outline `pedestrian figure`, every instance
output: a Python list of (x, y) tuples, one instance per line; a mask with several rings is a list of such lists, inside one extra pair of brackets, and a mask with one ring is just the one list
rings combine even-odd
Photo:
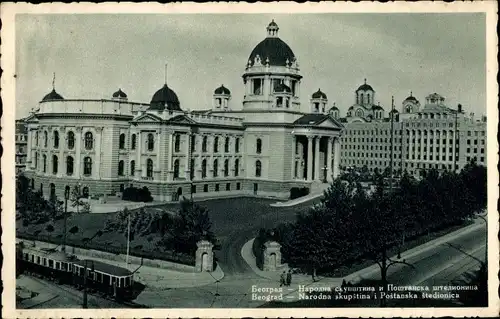
[(286, 274), (284, 270), (280, 277), (280, 287), (286, 284)]
[(292, 275), (291, 270), (288, 270), (288, 272), (286, 276), (286, 286), (290, 286), (292, 278)]

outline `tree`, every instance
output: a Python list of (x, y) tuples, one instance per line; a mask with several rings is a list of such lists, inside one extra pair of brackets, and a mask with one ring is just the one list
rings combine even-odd
[(464, 167), (460, 173), (460, 178), (469, 191), (470, 197), (468, 201), (468, 205), (470, 205), (470, 209), (474, 212), (478, 212), (486, 208), (487, 200), (487, 172), (485, 167), (477, 164), (475, 159), (474, 159)]
[(70, 195), (70, 202), (72, 207), (76, 207), (77, 211), (78, 214), (79, 212), (79, 208), (84, 202), (83, 203), (81, 192), (80, 185), (76, 184), (73, 188)]

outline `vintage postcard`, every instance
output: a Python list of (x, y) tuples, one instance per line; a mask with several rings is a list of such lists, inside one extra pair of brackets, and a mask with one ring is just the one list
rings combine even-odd
[(498, 283), (498, 111), (496, 5), (495, 1), (460, 3), (320, 3), (94, 4), (2, 4), (1, 97), (4, 106), (2, 120), (2, 241), (3, 315), (7, 318), (118, 317), (281, 317), (496, 316), (499, 312)]

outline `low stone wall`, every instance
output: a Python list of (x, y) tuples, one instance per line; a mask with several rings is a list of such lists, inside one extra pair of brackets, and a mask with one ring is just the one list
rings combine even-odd
[[(126, 254), (115, 254), (96, 250), (79, 248), (71, 246), (66, 246), (66, 252), (72, 254), (84, 256), (90, 258), (99, 258), (122, 262), (126, 262)], [(143, 258), (143, 265), (146, 266), (165, 269), (169, 269), (187, 272), (194, 272), (196, 267), (162, 260), (156, 260)], [(47, 248), (55, 248), (60, 251), (62, 246), (40, 241), (17, 239), (17, 242), (23, 241), (26, 247), (34, 243), (36, 247)], [(141, 264), (141, 258), (139, 257), (129, 255), (129, 263), (138, 266)]]

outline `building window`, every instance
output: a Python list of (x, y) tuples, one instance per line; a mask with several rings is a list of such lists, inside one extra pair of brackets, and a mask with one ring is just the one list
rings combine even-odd
[(135, 160), (132, 160), (130, 163), (130, 176), (134, 176), (135, 174)]
[(118, 164), (118, 176), (123, 176), (124, 174), (124, 161), (122, 160), (120, 160)]
[(262, 79), (254, 79), (253, 82), (253, 94), (256, 95), (262, 95)]
[(190, 164), (190, 179), (193, 180), (195, 176), (195, 159), (193, 159), (195, 158), (191, 159)]
[(202, 162), (202, 178), (206, 178), (207, 174), (207, 163), (206, 159), (203, 159)]
[(239, 174), (239, 159), (235, 159), (234, 166), (234, 176), (238, 176)]
[(58, 157), (55, 155), (53, 155), (52, 160), (53, 168), (52, 166), (53, 170), (53, 174), (57, 174), (58, 172)]
[(119, 140), (119, 149), (121, 149), (121, 150), (125, 149), (125, 135), (123, 132), (121, 135), (120, 133)]
[(190, 148), (191, 152), (195, 152), (196, 150), (196, 137), (195, 135), (191, 135), (191, 143)]
[(153, 160), (151, 159), (147, 159), (147, 176), (148, 178), (152, 178), (153, 176)]
[(226, 191), (230, 191), (231, 189), (231, 185), (232, 184), (228, 183), (226, 185)]
[(93, 149), (93, 134), (90, 132), (86, 132), (85, 135), (84, 139), (85, 149), (89, 150)]
[(262, 169), (260, 160), (257, 160), (255, 164), (255, 176), (257, 177), (261, 177), (261, 169)]
[(218, 137), (216, 137), (214, 138), (214, 142), (213, 149), (214, 153), (217, 153), (218, 151), (219, 141)]
[(46, 170), (47, 158), (45, 154), (42, 156), (43, 162), (43, 171), (45, 174)]
[(53, 136), (53, 147), (57, 149), (59, 146), (59, 133), (58, 131), (54, 131)]
[(239, 181), (236, 185), (236, 189), (239, 190), (241, 189), (241, 184)]
[(262, 141), (259, 137), (256, 141), (256, 153), (259, 154), (262, 152)]
[(44, 131), (44, 147), (47, 147), (48, 141), (48, 135), (47, 131)]
[(207, 136), (203, 136), (202, 145), (202, 152), (207, 152), (207, 142), (208, 138)]
[(215, 159), (213, 163), (213, 177), (217, 177), (218, 175), (218, 159)]
[(134, 150), (136, 149), (136, 136), (134, 133), (131, 137), (131, 149)]
[(174, 176), (172, 177), (176, 178), (179, 178), (180, 164), (179, 158), (178, 160), (177, 158), (174, 162)]
[(219, 192), (220, 188), (220, 185), (219, 184), (215, 184), (215, 191), (218, 192)]
[(236, 138), (235, 143), (235, 153), (239, 153), (239, 138)]
[(92, 171), (92, 159), (89, 157), (85, 157), (84, 160), (84, 175), (91, 175)]
[(205, 193), (208, 192), (208, 184), (204, 184), (203, 189), (203, 190)]
[(229, 152), (230, 144), (230, 138), (228, 137), (226, 137), (225, 140), (224, 152), (227, 153)]
[(174, 151), (176, 152), (180, 152), (180, 135), (178, 134), (176, 134), (174, 140)]
[(74, 161), (73, 157), (69, 156), (66, 159), (66, 167), (67, 175), (71, 175), (73, 174), (74, 166)]
[(35, 146), (37, 146), (38, 148), (39, 140), (38, 132), (35, 132)]
[(67, 135), (67, 145), (68, 149), (73, 149), (75, 144), (75, 136), (73, 132), (71, 130)]
[(224, 163), (224, 175), (225, 177), (229, 176), (229, 159), (226, 159)]
[(197, 190), (196, 185), (191, 185), (191, 193), (194, 194), (198, 191)]
[(154, 149), (154, 137), (152, 133), (149, 133), (147, 136), (147, 150), (149, 151), (153, 151)]

